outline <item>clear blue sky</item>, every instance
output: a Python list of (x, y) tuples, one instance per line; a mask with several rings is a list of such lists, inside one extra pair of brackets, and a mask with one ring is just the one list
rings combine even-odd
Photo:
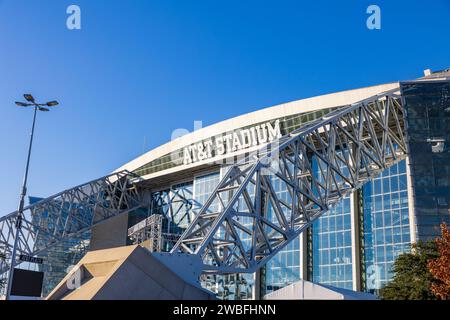
[[(425, 68), (438, 69), (450, 67), (450, 0), (414, 1), (318, 1), (253, 1), (81, 0), (0, 0), (0, 216), (16, 209), (25, 162), (32, 111), (14, 107), (14, 101), (20, 99), (23, 93), (31, 92), (40, 100), (58, 99), (62, 106), (53, 112), (39, 115), (29, 180), (29, 196), (48, 196), (64, 189), (106, 174), (142, 154), (145, 136), (148, 150), (170, 140), (172, 130), (179, 128), (193, 129), (193, 120), (201, 120), (207, 125), (264, 107), (321, 94), (381, 83), (419, 77)], [(380, 5), (382, 12), (382, 30), (372, 32), (366, 28), (366, 8), (371, 4)], [(80, 5), (82, 12), (82, 30), (72, 31), (66, 28), (66, 8), (71, 4)]]

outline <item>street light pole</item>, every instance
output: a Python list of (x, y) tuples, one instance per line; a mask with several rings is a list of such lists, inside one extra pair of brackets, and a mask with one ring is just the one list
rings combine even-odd
[(30, 138), (25, 172), (21, 191), (20, 195), (20, 199), (18, 208), (18, 212), (15, 224), (15, 232), (13, 248), (11, 256), (11, 261), (9, 271), (6, 294), (6, 300), (10, 299), (14, 269), (16, 258), (18, 242), (22, 225), (24, 204), (25, 202), (25, 197), (27, 193), (27, 184), (29, 168), (32, 146), (33, 142), (37, 111), (50, 111), (43, 105), (52, 107), (58, 105), (58, 102), (54, 101), (48, 102), (45, 104), (40, 104), (36, 103), (33, 97), (29, 94), (25, 94), (24, 97), (30, 103), (16, 102), (16, 105), (23, 107), (34, 106), (34, 112), (31, 132), (30, 133)]

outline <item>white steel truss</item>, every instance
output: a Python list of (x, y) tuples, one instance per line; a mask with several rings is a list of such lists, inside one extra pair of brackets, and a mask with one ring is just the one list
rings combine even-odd
[[(354, 104), (337, 109), (321, 118), (306, 124), (240, 161), (230, 167), (209, 198), (193, 219), (170, 253), (155, 255), (182, 273), (186, 271), (187, 267), (176, 261), (190, 261), (197, 274), (253, 273), (344, 197), (392, 165), (407, 157), (407, 145), (405, 140), (404, 113), (401, 97), (392, 91)], [(17, 255), (38, 256), (57, 243), (81, 234), (112, 217), (129, 212), (148, 205), (134, 183), (140, 179), (126, 170), (65, 191), (25, 208)], [(0, 218), (0, 255), (5, 255), (7, 262), (0, 269), (0, 275), (8, 269), (18, 211)], [(167, 254), (177, 259), (167, 259)], [(277, 190), (285, 190), (282, 196)]]
[[(122, 171), (92, 181), (65, 191), (24, 208), (23, 218), (18, 240), (17, 257), (24, 255), (32, 257), (38, 256), (53, 246), (65, 240), (76, 237), (91, 229), (95, 226), (113, 217), (133, 211), (143, 206), (143, 202), (140, 195), (132, 181), (139, 178), (135, 175), (127, 171)], [(0, 254), (6, 257), (6, 263), (1, 264), (0, 274), (5, 273), (11, 262), (11, 254), (14, 240), (15, 226), (18, 215), (17, 211), (0, 218)], [(15, 260), (14, 266), (22, 262)]]
[[(311, 225), (316, 219), (329, 210), (344, 197), (394, 164), (406, 158), (407, 154), (404, 126), (404, 112), (400, 95), (392, 91), (334, 111), (321, 118), (311, 122), (270, 144), (264, 150), (252, 154), (230, 167), (209, 198), (174, 247), (170, 253), (197, 255), (203, 262), (203, 272), (215, 274), (254, 272)], [(275, 185), (286, 191), (282, 196), (276, 192)]]

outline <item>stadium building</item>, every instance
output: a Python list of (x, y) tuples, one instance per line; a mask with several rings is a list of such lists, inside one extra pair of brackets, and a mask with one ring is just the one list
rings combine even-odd
[[(438, 237), (440, 222), (450, 222), (450, 70), (432, 72), (427, 70), (423, 78), (356, 89), (291, 102), (263, 109), (202, 128), (173, 140), (148, 152), (117, 169), (113, 174), (116, 178), (102, 178), (41, 201), (33, 202), (27, 209), (31, 218), (26, 241), (33, 249), (22, 247), (23, 253), (44, 258), (43, 270), (48, 270), (44, 278), (45, 294), (65, 276), (64, 264), (75, 264), (74, 257), (81, 258), (78, 249), (63, 258), (63, 250), (55, 251), (70, 234), (67, 247), (96, 250), (139, 244), (153, 252), (181, 252), (201, 255), (205, 265), (213, 266), (200, 276), (202, 286), (214, 292), (221, 299), (258, 299), (302, 279), (339, 288), (376, 294), (392, 277), (391, 269), (397, 255), (409, 251), (411, 243)], [(317, 145), (304, 165), (308, 170), (290, 170), (306, 158), (301, 156), (279, 157), (276, 150), (283, 150), (297, 136), (305, 146)], [(269, 155), (277, 160), (268, 164), (268, 178), (261, 178), (256, 167), (247, 167), (228, 184), (237, 163), (247, 165), (256, 159), (265, 159)], [(12, 240), (6, 237), (6, 229), (11, 227), (14, 213), (0, 219), (5, 255)], [(357, 128), (356, 117), (373, 120), (374, 125)], [(294, 210), (313, 212), (310, 217), (294, 218)], [(127, 196), (128, 200), (113, 208), (121, 214), (111, 213), (111, 202), (123, 200)], [(197, 235), (217, 225), (214, 236), (204, 233), (205, 240)], [(343, 132), (328, 131), (326, 121), (330, 121)], [(331, 148), (336, 161), (326, 164), (325, 154), (330, 156)], [(333, 205), (323, 206), (313, 201), (315, 196)], [(350, 127), (361, 132), (356, 138), (348, 134)], [(355, 109), (366, 104), (375, 106), (369, 111)], [(126, 188), (139, 195), (134, 197), (121, 193)], [(298, 176), (298, 183), (291, 184), (286, 177)], [(263, 216), (261, 228), (252, 213)], [(104, 197), (105, 192), (93, 192), (105, 188), (110, 196)], [(313, 142), (306, 137), (310, 133), (315, 137)], [(400, 134), (394, 133), (390, 126), (399, 129)], [(290, 149), (289, 156), (301, 150)], [(80, 194), (90, 199), (85, 204)], [(346, 119), (349, 108), (355, 108)], [(52, 247), (42, 246), (47, 241)], [(282, 227), (291, 223), (291, 229)]]

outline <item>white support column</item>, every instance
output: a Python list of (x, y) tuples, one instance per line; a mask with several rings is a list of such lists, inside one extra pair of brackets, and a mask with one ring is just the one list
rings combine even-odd
[(409, 156), (408, 156), (405, 161), (406, 161), (406, 172), (407, 180), (408, 202), (408, 211), (409, 217), (410, 235), (410, 239), (411, 243), (416, 243), (417, 241), (417, 231), (415, 217), (415, 210), (414, 206), (415, 202), (414, 193), (411, 170), (410, 165), (410, 160)]
[(357, 291), (361, 290), (361, 266), (360, 241), (360, 229), (359, 216), (358, 191), (354, 191), (350, 196), (351, 222), (351, 234), (352, 256), (352, 276), (353, 290)]
[(307, 279), (308, 273), (308, 251), (307, 240), (308, 242), (307, 235), (307, 231), (300, 233), (300, 235), (298, 241), (299, 241), (300, 255), (300, 278), (304, 280), (309, 280)]

